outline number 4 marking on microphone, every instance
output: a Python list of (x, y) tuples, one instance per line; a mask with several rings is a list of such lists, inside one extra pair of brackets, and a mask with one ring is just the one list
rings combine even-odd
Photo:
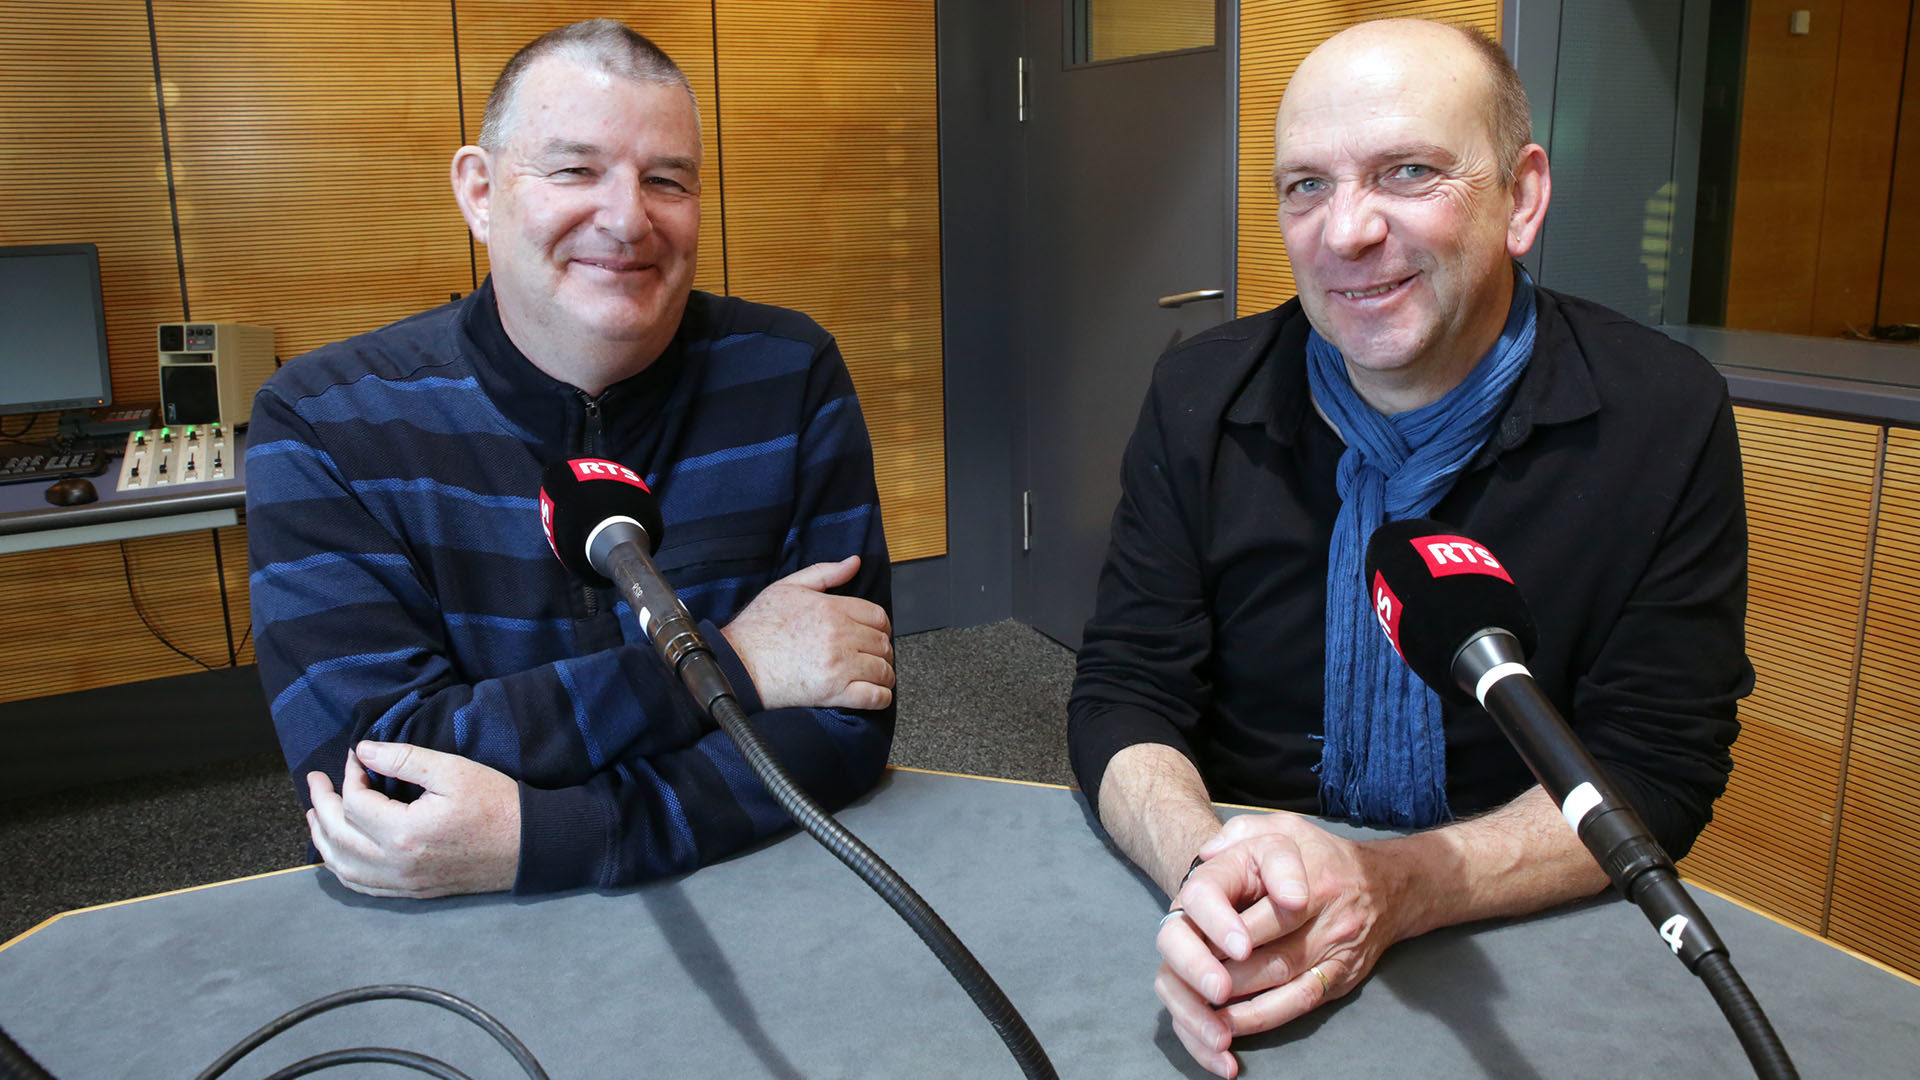
[(1676, 914), (1672, 916), (1663, 923), (1659, 931), (1660, 937), (1668, 943), (1673, 953), (1677, 955), (1681, 952), (1683, 945), (1683, 936), (1689, 925), (1689, 920), (1683, 915)]

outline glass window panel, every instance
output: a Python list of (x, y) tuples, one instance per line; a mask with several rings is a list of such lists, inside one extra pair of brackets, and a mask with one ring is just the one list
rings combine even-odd
[(1070, 64), (1105, 62), (1139, 56), (1210, 47), (1216, 45), (1215, 0), (1070, 0)]

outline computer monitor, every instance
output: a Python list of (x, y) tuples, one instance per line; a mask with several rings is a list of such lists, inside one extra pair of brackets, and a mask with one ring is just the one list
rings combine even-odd
[(106, 326), (97, 249), (92, 243), (0, 247), (0, 416), (95, 407), (111, 403), (111, 386)]

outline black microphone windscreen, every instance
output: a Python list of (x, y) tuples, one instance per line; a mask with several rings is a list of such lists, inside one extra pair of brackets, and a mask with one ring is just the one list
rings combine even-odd
[(605, 585), (608, 580), (591, 567), (587, 553), (587, 539), (600, 524), (612, 517), (627, 517), (636, 521), (648, 536), (649, 556), (658, 550), (664, 529), (658, 501), (640, 476), (632, 470), (611, 460), (575, 458), (553, 462), (543, 473), (539, 502), (543, 527), (554, 553), (570, 571), (596, 584)]
[(1503, 564), (1485, 546), (1432, 519), (1409, 519), (1383, 524), (1370, 538), (1366, 558), (1366, 583), (1378, 623), (1412, 671), (1443, 698), (1461, 704), (1471, 703), (1473, 697), (1455, 683), (1451, 665), (1461, 647), (1482, 630), (1497, 628), (1511, 632), (1528, 655), (1536, 644), (1536, 629), (1523, 599)]

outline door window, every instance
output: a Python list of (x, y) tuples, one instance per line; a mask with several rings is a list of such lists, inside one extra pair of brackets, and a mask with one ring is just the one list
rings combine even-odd
[(1150, 55), (1214, 47), (1216, 43), (1216, 0), (1069, 0), (1068, 66), (1108, 62)]

